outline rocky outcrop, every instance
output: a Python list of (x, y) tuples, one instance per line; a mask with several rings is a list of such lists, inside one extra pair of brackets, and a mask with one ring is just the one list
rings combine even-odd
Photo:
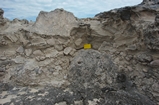
[[(50, 12), (40, 12), (35, 23), (28, 22), (26, 19), (22, 20), (16, 19), (10, 21), (3, 17), (3, 10), (0, 8), (0, 81), (1, 79), (0, 88), (0, 93), (1, 95), (0, 104), (23, 104), (36, 105), (40, 104), (71, 105), (71, 104), (78, 105), (93, 105), (97, 104), (102, 105), (104, 104), (109, 105), (125, 105), (129, 104), (131, 105), (135, 104), (140, 105), (155, 105), (159, 104), (159, 94), (158, 89), (159, 85), (158, 81), (159, 77), (159, 71), (158, 38), (159, 17), (158, 14), (158, 1), (154, 0), (145, 0), (140, 4), (135, 6), (116, 9), (98, 14), (93, 18), (78, 19), (71, 13), (62, 9), (56, 9)], [(92, 49), (83, 49), (84, 44), (88, 43), (92, 45)]]

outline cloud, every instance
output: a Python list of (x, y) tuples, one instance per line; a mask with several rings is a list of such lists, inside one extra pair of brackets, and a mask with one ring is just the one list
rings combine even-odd
[(96, 14), (100, 12), (106, 11), (117, 8), (128, 6), (136, 5), (142, 2), (142, 0), (83, 0), (85, 1), (81, 0), (1, 0), (0, 6), (5, 12), (4, 17), (11, 19), (17, 18), (22, 19), (24, 18), (30, 20), (35, 20), (35, 19), (40, 11), (51, 11), (57, 8), (63, 8), (68, 11), (73, 12), (76, 17), (81, 18), (92, 17)]

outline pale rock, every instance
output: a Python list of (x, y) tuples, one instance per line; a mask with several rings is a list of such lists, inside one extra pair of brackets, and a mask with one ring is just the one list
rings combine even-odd
[(28, 60), (27, 60), (24, 66), (24, 70), (34, 70), (35, 68), (39, 68), (38, 64), (34, 59), (30, 59)]
[(56, 105), (67, 105), (67, 103), (65, 102), (60, 102), (58, 103), (54, 104)]
[(56, 50), (61, 51), (63, 50), (63, 46), (59, 44), (54, 46)]
[(30, 56), (32, 52), (32, 49), (25, 49), (25, 52), (26, 56)]
[(120, 55), (124, 57), (127, 55), (123, 52), (120, 52)]
[(114, 59), (114, 63), (117, 64), (121, 61), (120, 60), (118, 57)]
[(43, 56), (44, 55), (42, 51), (41, 53), (41, 50), (37, 50), (32, 53), (36, 56)]
[(45, 56), (49, 58), (54, 57), (56, 57), (59, 52), (55, 49), (53, 48), (49, 48), (45, 50), (44, 51)]
[(157, 67), (159, 67), (159, 59), (155, 60), (154, 59), (151, 63), (150, 61), (150, 66)]
[(21, 63), (25, 63), (25, 58), (24, 58), (20, 56), (16, 56), (16, 58), (11, 60), (15, 61), (13, 62), (20, 64)]
[(72, 48), (70, 47), (66, 47), (64, 50), (64, 54), (67, 55), (71, 52)]
[(24, 47), (25, 46), (29, 43), (28, 39), (27, 41), (21, 33), (19, 36), (19, 41), (23, 43)]
[[(158, 83), (154, 83), (152, 86), (152, 88), (154, 92), (158, 92), (159, 94), (159, 83), (157, 82)], [(152, 82), (151, 81), (151, 83), (152, 83)]]
[(5, 56), (12, 56), (16, 54), (16, 51), (12, 50), (7, 50), (5, 51), (4, 52)]
[(62, 70), (61, 66), (55, 66), (55, 69), (58, 71)]
[(37, 56), (36, 59), (38, 61), (43, 61), (47, 58), (44, 56)]
[(144, 72), (148, 72), (148, 70), (144, 68), (144, 69), (141, 70)]
[(75, 41), (75, 45), (77, 46), (81, 45), (82, 41), (82, 39), (80, 38)]
[[(114, 50), (111, 48), (111, 44), (105, 41), (100, 45), (101, 46), (97, 49), (100, 51), (107, 51)], [(112, 52), (113, 51), (111, 51), (111, 52)]]
[(53, 38), (51, 39), (46, 40), (47, 44), (51, 45), (55, 45), (55, 40)]
[(45, 40), (46, 39), (40, 38), (35, 38), (31, 40), (32, 45), (35, 46), (42, 46), (47, 44)]
[(128, 55), (124, 58), (128, 61), (129, 61), (134, 57), (132, 55)]
[(46, 59), (43, 61), (38, 62), (38, 65), (42, 67), (42, 66), (46, 66), (50, 64), (55, 60), (53, 59)]
[(3, 60), (1, 61), (8, 59), (6, 57), (2, 56), (1, 58), (0, 56), (0, 60)]
[(132, 67), (128, 66), (127, 65), (127, 69), (130, 71), (133, 71)]
[(81, 100), (79, 101), (74, 101), (74, 104), (77, 105), (83, 105), (83, 101)]
[(63, 36), (67, 37), (70, 36), (70, 33), (73, 28), (78, 26), (77, 24), (77, 20), (75, 16), (71, 13), (62, 9), (55, 9), (54, 11), (48, 12), (41, 11), (38, 16), (35, 23), (31, 29), (31, 31), (36, 31), (38, 33), (47, 35), (51, 36), (60, 35), (58, 36)]
[(64, 80), (59, 80), (61, 79), (57, 80), (53, 80), (51, 81), (51, 85), (53, 85), (55, 87), (61, 87), (61, 85), (65, 84), (66, 81)]
[(99, 103), (96, 103), (100, 100), (96, 99), (93, 99), (93, 101), (89, 100), (88, 101), (88, 105), (97, 105)]
[(55, 76), (58, 76), (59, 74), (59, 72), (57, 71), (55, 72), (53, 72), (54, 77)]
[(17, 42), (18, 39), (14, 33), (6, 35), (7, 38), (12, 42)]
[(17, 51), (15, 52), (22, 53), (24, 52), (24, 48), (21, 46), (17, 48), (19, 49), (15, 50)]
[(76, 49), (72, 49), (70, 53), (68, 53), (72, 56), (74, 56), (74, 55), (76, 51)]

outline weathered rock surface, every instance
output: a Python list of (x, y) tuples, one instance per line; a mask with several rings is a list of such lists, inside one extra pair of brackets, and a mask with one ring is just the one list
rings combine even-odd
[[(40, 12), (35, 23), (31, 23), (24, 19), (23, 20), (15, 19), (11, 21), (3, 17), (4, 10), (0, 9), (0, 104), (9, 105), (72, 105), (149, 105), (159, 105), (159, 94), (158, 89), (159, 85), (158, 81), (159, 77), (159, 56), (158, 52), (159, 48), (159, 7), (158, 0), (145, 0), (140, 4), (135, 6), (116, 9), (110, 11), (97, 14), (94, 18), (78, 19), (73, 14), (62, 9), (57, 9), (50, 12)], [(83, 49), (83, 45), (87, 43), (92, 44), (92, 49)]]

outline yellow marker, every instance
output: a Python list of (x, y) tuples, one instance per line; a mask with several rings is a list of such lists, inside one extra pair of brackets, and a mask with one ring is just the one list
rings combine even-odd
[(91, 44), (84, 44), (84, 49), (90, 49), (91, 48)]

